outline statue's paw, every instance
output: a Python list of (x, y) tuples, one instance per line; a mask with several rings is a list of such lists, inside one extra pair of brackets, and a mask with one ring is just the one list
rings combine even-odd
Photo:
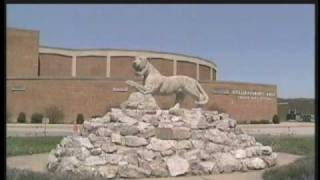
[(128, 80), (127, 79), (126, 84), (132, 85), (133, 83), (133, 81), (132, 80)]
[(169, 114), (175, 115), (178, 116), (183, 116), (184, 112), (184, 110), (180, 108), (174, 107), (173, 107), (169, 109)]

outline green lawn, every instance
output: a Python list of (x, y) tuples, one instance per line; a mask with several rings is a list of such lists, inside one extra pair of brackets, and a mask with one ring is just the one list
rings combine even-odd
[(286, 136), (282, 137), (270, 136), (262, 136), (255, 139), (263, 144), (272, 146), (274, 151), (279, 152), (283, 152), (295, 154), (304, 156), (303, 158), (299, 159), (293, 163), (288, 165), (276, 168), (272, 168), (268, 170), (262, 175), (265, 180), (314, 180), (315, 166), (314, 168), (315, 162), (314, 150), (315, 146), (315, 141), (314, 137), (294, 137)]
[(309, 155), (314, 154), (315, 142), (315, 138), (312, 136), (299, 136), (301, 137), (293, 136), (268, 136), (264, 135), (260, 136), (255, 136), (256, 140), (264, 145), (267, 145), (272, 146), (274, 152), (282, 152), (300, 155)]
[(61, 141), (62, 137), (7, 137), (6, 140), (6, 155), (9, 156), (23, 155), (49, 152), (52, 150), (51, 149), (55, 148), (57, 144)]
[(107, 180), (104, 178), (100, 177), (96, 176), (96, 177), (85, 176), (81, 176), (70, 174), (61, 174), (45, 173), (35, 172), (28, 170), (23, 170), (11, 168), (7, 168), (6, 174), (7, 180)]

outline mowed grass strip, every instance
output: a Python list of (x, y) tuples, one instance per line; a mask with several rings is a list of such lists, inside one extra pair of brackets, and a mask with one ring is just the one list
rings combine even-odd
[(54, 148), (55, 148), (57, 144), (61, 141), (62, 137), (7, 137), (6, 140), (6, 155), (8, 156), (27, 155), (41, 153), (49, 152)]
[(272, 146), (275, 152), (283, 152), (300, 155), (304, 156), (304, 157), (295, 161), (294, 163), (284, 166), (270, 169), (265, 171), (263, 175), (263, 179), (268, 180), (313, 180), (315, 172), (315, 155), (314, 157), (315, 149), (315, 138), (312, 136), (306, 137), (278, 136), (260, 136), (255, 139), (263, 144)]
[(314, 136), (275, 136), (259, 135), (261, 136), (256, 136), (256, 141), (261, 143), (264, 145), (272, 146), (274, 152), (282, 152), (294, 154), (299, 155), (311, 155), (314, 153), (315, 149), (315, 140)]
[(45, 173), (35, 172), (28, 170), (23, 170), (12, 168), (7, 168), (6, 175), (6, 179), (9, 180), (106, 180), (106, 178), (104, 178), (96, 176), (95, 177), (89, 176), (82, 176), (70, 174), (66, 174), (60, 173), (59, 174), (55, 173)]

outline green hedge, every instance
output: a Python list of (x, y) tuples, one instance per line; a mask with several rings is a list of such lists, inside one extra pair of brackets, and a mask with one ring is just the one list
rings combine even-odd
[(20, 112), (18, 116), (17, 121), (19, 123), (26, 123), (26, 114), (24, 112)]
[(77, 114), (76, 123), (79, 124), (83, 124), (84, 120), (84, 118), (83, 114)]
[(31, 123), (42, 123), (42, 121), (43, 115), (40, 113), (33, 113), (31, 117)]

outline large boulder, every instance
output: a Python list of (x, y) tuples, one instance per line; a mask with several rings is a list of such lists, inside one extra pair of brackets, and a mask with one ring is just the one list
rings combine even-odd
[(167, 165), (169, 172), (171, 176), (175, 176), (182, 175), (188, 172), (189, 170), (189, 164), (187, 160), (183, 158), (182, 158), (179, 156), (175, 155), (167, 159)]
[(107, 165), (105, 166), (100, 166), (98, 170), (99, 174), (103, 177), (109, 179), (115, 178), (117, 174), (118, 170), (118, 167), (113, 165)]
[(176, 143), (176, 141), (172, 140), (163, 140), (156, 138), (151, 138), (150, 141), (149, 146), (148, 144), (147, 149), (151, 149), (151, 150), (163, 152), (175, 147)]
[(124, 163), (119, 165), (119, 172), (120, 177), (129, 178), (136, 178), (145, 177), (151, 175), (151, 171), (149, 171), (145, 169), (138, 167), (134, 165)]
[(178, 140), (189, 139), (191, 136), (191, 129), (186, 127), (175, 127), (171, 128), (156, 128), (155, 131), (156, 137), (163, 140)]
[(221, 172), (225, 172), (227, 173), (239, 170), (241, 169), (241, 162), (234, 157), (231, 153), (220, 153), (215, 155), (215, 159), (217, 159), (217, 164), (220, 171)]
[(141, 137), (133, 136), (126, 136), (124, 137), (125, 139), (125, 145), (129, 146), (130, 147), (135, 147), (147, 145), (148, 143), (146, 139)]

